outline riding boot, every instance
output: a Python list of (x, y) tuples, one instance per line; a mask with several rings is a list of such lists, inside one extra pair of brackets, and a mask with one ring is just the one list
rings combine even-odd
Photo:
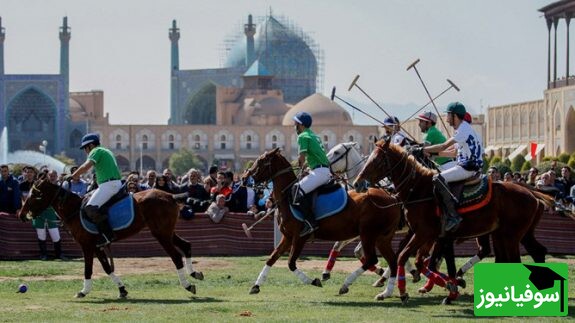
[(433, 177), (434, 191), (436, 197), (440, 203), (443, 212), (444, 218), (442, 230), (442, 236), (445, 231), (450, 232), (456, 231), (459, 225), (462, 220), (460, 216), (456, 211), (455, 202), (447, 184), (441, 175), (438, 174)]
[(40, 253), (40, 260), (44, 260), (42, 261), (48, 260), (47, 251), (47, 244), (45, 240), (38, 240), (38, 242)]
[(310, 194), (306, 194), (300, 199), (299, 203), (299, 207), (303, 214), (305, 219), (305, 225), (303, 229), (300, 234), (300, 238), (310, 234), (319, 228), (313, 212), (313, 196)]
[(113, 241), (115, 240), (115, 235), (107, 219), (105, 219), (96, 224), (96, 226), (100, 234), (100, 235), (96, 244), (97, 249), (98, 248), (102, 248), (108, 245)]
[(100, 234), (100, 235), (96, 244), (97, 248), (101, 248), (111, 243), (115, 238), (114, 233), (112, 229), (109, 224), (107, 214), (104, 214), (98, 206), (89, 205), (85, 207), (85, 211), (87, 215), (95, 224)]
[(61, 240), (57, 242), (54, 242), (54, 246), (55, 258), (58, 259), (64, 260), (68, 260), (69, 259), (62, 254)]

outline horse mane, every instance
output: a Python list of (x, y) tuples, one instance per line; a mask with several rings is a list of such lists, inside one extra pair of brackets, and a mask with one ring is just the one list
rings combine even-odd
[(431, 177), (438, 172), (424, 166), (412, 155), (407, 153), (407, 152), (404, 148), (398, 145), (392, 144), (390, 142), (389, 146), (389, 150), (393, 151), (396, 154), (401, 155), (405, 153), (406, 153), (408, 154), (407, 161), (415, 170), (419, 175), (426, 177)]

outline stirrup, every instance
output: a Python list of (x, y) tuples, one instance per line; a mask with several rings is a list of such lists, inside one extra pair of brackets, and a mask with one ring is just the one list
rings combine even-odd
[(100, 235), (99, 239), (96, 244), (96, 247), (101, 249), (111, 244), (114, 239), (108, 239), (108, 237), (104, 235)]
[(304, 221), (305, 225), (303, 229), (300, 233), (300, 237), (304, 237), (312, 233), (318, 229), (318, 228), (316, 225), (315, 227), (311, 225), (308, 221)]

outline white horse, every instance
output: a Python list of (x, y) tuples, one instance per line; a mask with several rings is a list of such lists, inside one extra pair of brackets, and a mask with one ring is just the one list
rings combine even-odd
[[(361, 155), (359, 143), (354, 142), (341, 143), (335, 146), (328, 152), (327, 156), (330, 163), (330, 169), (332, 173), (341, 177), (344, 182), (349, 183), (353, 182), (365, 164), (366, 159)], [(335, 243), (330, 252), (327, 263), (322, 274), (322, 280), (326, 280), (330, 279), (331, 273), (336, 260), (344, 247), (353, 242), (359, 240), (359, 236), (352, 239), (343, 241), (339, 241)], [(374, 287), (381, 287), (390, 275), (390, 270), (379, 267), (371, 268), (371, 270), (382, 277), (373, 284)], [(406, 270), (414, 275), (414, 282), (419, 281), (419, 273), (412, 267), (410, 262), (406, 262)], [(361, 243), (360, 241), (354, 250), (354, 255), (363, 262), (363, 252)]]

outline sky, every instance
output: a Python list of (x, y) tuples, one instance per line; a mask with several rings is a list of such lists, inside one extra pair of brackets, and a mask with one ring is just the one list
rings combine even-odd
[[(115, 0), (0, 0), (0, 16), (7, 33), (4, 48), (6, 74), (57, 74), (59, 70), (59, 47), (58, 31), (64, 16), (68, 16), (72, 37), (70, 44), (70, 92), (104, 90), (104, 111), (109, 114), (111, 124), (167, 124), (170, 107), (170, 43), (167, 32), (175, 18), (180, 29), (180, 69), (220, 68), (220, 51), (224, 39), (235, 33), (235, 28), (246, 23), (248, 14), (262, 16), (270, 13), (286, 16), (311, 36), (324, 52), (324, 88), (317, 91), (329, 96), (334, 85), (337, 89), (337, 95), (354, 103), (357, 107), (381, 120), (386, 116), (357, 89), (347, 90), (354, 77), (360, 75), (358, 84), (389, 113), (405, 118), (429, 100), (426, 93), (414, 70), (406, 71), (407, 66), (419, 58), (418, 71), (433, 97), (450, 86), (445, 79), (450, 79), (461, 88), (460, 92), (450, 90), (435, 102), (442, 112), (450, 101), (461, 101), (474, 113), (485, 113), (488, 107), (533, 100), (542, 99), (547, 77), (547, 26), (539, 9), (553, 2), (548, 0), (492, 0), (472, 1), (450, 0), (369, 0), (353, 1), (331, 0), (211, 0), (165, 0), (161, 1)], [(564, 76), (565, 28), (563, 20), (558, 29), (558, 76)], [(376, 123), (356, 112), (353, 119), (359, 124)]]

